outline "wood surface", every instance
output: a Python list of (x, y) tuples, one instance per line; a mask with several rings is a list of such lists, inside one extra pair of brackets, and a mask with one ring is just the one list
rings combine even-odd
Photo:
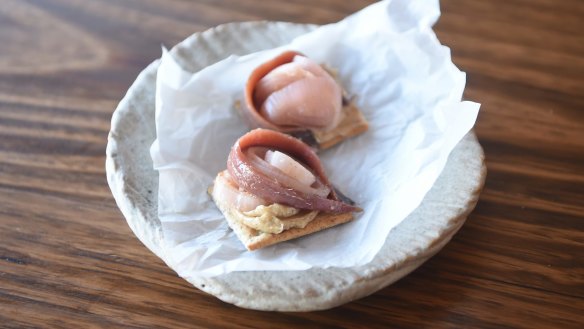
[(39, 1), (1, 0), (0, 5), (0, 328), (94, 328), (316, 327), (477, 328), (584, 328), (584, 2), (580, 0), (442, 0), (442, 16), (435, 28), (441, 41), (452, 48), (454, 62), (467, 73), (466, 98), (483, 104), (475, 129), (487, 156), (488, 177), (478, 205), (463, 228), (441, 252), (409, 276), (371, 296), (328, 311), (305, 313), (272, 313), (246, 310), (224, 303), (190, 286), (144, 247), (132, 234), (108, 189), (104, 169), (106, 140), (113, 110), (139, 72), (160, 55), (160, 44), (171, 46), (198, 31), (231, 21), (274, 20), (321, 24), (333, 22), (368, 5), (372, 1), (312, 0), (197, 0), (53, 0)]

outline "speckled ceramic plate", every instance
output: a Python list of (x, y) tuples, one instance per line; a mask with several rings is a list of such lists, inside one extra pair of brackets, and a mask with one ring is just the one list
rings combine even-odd
[[(454, 149), (444, 170), (419, 207), (400, 224), (390, 232), (382, 249), (371, 263), (363, 266), (348, 268), (313, 269), (302, 271), (235, 272), (212, 278), (188, 278), (189, 282), (196, 287), (225, 301), (241, 307), (262, 310), (293, 311), (307, 311), (331, 308), (371, 294), (403, 277), (419, 266), (442, 248), (463, 224), (476, 203), (486, 175), (483, 152), (472, 131)], [(157, 211), (158, 173), (153, 169), (149, 148), (155, 138), (155, 90), (156, 72), (159, 62), (155, 61), (142, 71), (114, 112), (111, 129), (108, 140), (106, 169), (108, 181), (113, 194), (131, 229), (144, 244), (161, 259), (166, 259), (162, 246), (164, 239)], [(171, 52), (184, 68), (194, 72), (234, 54), (242, 55), (287, 43), (295, 37), (312, 30), (316, 26), (274, 22), (251, 22), (226, 24), (204, 32), (195, 34), (174, 47)]]

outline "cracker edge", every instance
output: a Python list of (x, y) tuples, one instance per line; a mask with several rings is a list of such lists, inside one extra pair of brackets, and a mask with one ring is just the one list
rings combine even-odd
[(339, 124), (339, 125), (329, 132), (324, 132), (316, 130), (312, 130), (313, 134), (319, 145), (319, 148), (323, 150), (331, 147), (345, 140), (363, 133), (367, 131), (369, 127), (369, 124), (357, 106), (356, 107), (352, 101), (344, 108), (346, 112), (344, 117)]
[[(330, 214), (332, 213), (320, 213), (310, 222), (303, 228), (293, 228), (278, 234), (265, 233), (261, 233), (242, 224), (236, 220), (232, 213), (231, 209), (224, 204), (212, 197), (213, 200), (226, 219), (230, 227), (239, 239), (249, 251), (257, 250), (275, 244), (304, 236), (351, 221), (354, 217), (352, 213)], [(210, 187), (208, 192), (212, 192), (212, 187)]]

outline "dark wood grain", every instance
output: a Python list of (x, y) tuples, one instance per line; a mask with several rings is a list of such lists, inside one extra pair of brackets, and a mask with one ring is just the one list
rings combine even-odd
[(306, 313), (265, 313), (241, 309), (222, 302), (190, 286), (141, 245), (126, 224), (107, 186), (104, 167), (106, 142), (112, 112), (137, 74), (160, 54), (160, 44), (171, 46), (197, 31), (230, 21), (275, 20), (322, 24), (336, 21), (368, 5), (372, 1), (308, 0), (283, 1), (235, 0), (164, 1), (160, 0), (56, 0), (36, 1), (2, 0), (0, 12), (0, 328), (62, 327), (151, 328), (265, 327), (534, 328), (583, 328), (584, 320), (584, 2), (578, 0), (494, 0), (488, 1), (442, 0), (442, 16), (435, 29), (441, 41), (452, 48), (454, 62), (468, 74), (465, 98), (483, 103), (475, 130), (486, 153), (489, 175), (478, 205), (460, 232), (445, 249), (411, 275), (369, 297), (329, 311)]

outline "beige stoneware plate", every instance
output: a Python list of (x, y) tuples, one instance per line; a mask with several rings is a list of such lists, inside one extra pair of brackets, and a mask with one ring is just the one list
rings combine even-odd
[[(447, 243), (463, 224), (476, 203), (486, 175), (483, 152), (473, 132), (469, 132), (450, 155), (446, 167), (419, 207), (400, 224), (390, 232), (382, 249), (372, 262), (363, 266), (348, 268), (313, 269), (302, 271), (235, 272), (212, 278), (187, 278), (194, 286), (224, 301), (244, 308), (283, 311), (307, 311), (328, 309), (371, 294), (387, 286), (411, 272), (436, 253)], [(111, 131), (108, 138), (106, 167), (108, 182), (118, 205), (136, 236), (157, 256), (166, 261), (162, 244), (164, 240), (157, 211), (158, 174), (153, 168), (148, 150), (155, 138), (155, 80), (159, 61), (155, 61), (142, 71), (113, 114)], [(201, 33), (196, 33), (173, 48), (170, 52), (185, 69), (195, 72), (232, 54), (241, 55), (286, 44), (297, 36), (313, 30), (316, 26), (276, 22), (251, 22), (226, 24)]]

